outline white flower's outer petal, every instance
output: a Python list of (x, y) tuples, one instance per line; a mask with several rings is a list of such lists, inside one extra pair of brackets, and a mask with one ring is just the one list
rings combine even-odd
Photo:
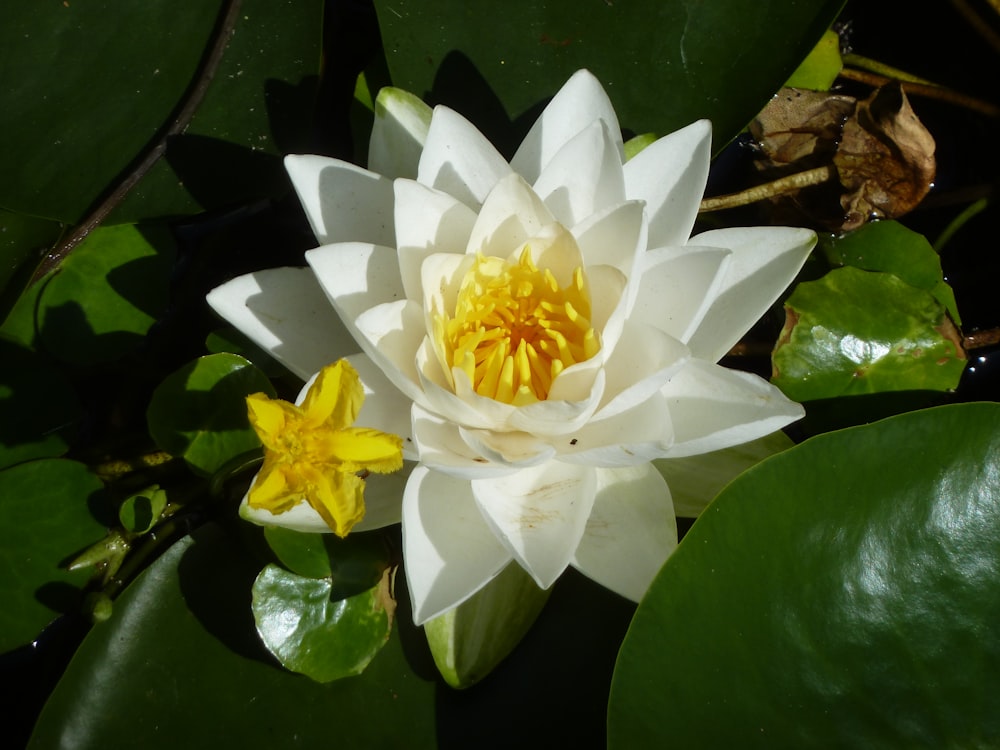
[[(366, 478), (364, 491), (365, 503), (365, 517), (352, 528), (352, 533), (373, 530), (399, 523), (401, 519), (403, 491), (410, 474), (416, 464), (407, 460), (400, 471), (387, 474), (371, 474)], [(240, 518), (264, 526), (276, 526), (306, 533), (331, 533), (331, 529), (317, 512), (305, 501), (299, 503), (284, 513), (276, 514), (264, 509), (250, 507), (245, 495), (239, 509)]]
[(411, 180), (395, 180), (395, 217), (399, 267), (405, 293), (409, 299), (422, 302), (421, 265), (428, 256), (435, 253), (464, 253), (477, 215), (464, 204), (447, 194), (430, 188)]
[(416, 178), (418, 164), (432, 116), (432, 109), (414, 94), (394, 87), (384, 87), (379, 92), (374, 103), (374, 120), (368, 149), (368, 169), (389, 178)]
[(640, 281), (635, 303), (629, 319), (655, 326), (682, 341), (687, 341), (701, 322), (719, 292), (731, 252), (725, 249), (686, 246), (654, 249), (646, 253), (639, 273)]
[(494, 256), (504, 258), (519, 252), (525, 243), (554, 221), (553, 215), (532, 189), (519, 175), (512, 174), (498, 182), (485, 199), (468, 241), (467, 252)]
[(603, 403), (594, 416), (595, 420), (611, 417), (645, 402), (665, 384), (690, 358), (690, 352), (683, 343), (655, 327), (629, 320), (625, 324), (623, 333), (612, 355), (605, 365), (606, 383)]
[(571, 228), (594, 213), (624, 202), (625, 190), (619, 142), (615, 142), (603, 120), (596, 120), (566, 143), (553, 157), (544, 168), (533, 187), (560, 223)]
[(649, 217), (649, 242), (651, 247), (682, 245), (686, 242), (694, 225), (707, 180), (711, 151), (711, 124), (705, 119), (662, 137), (624, 164), (626, 194), (629, 199), (645, 200)]
[(624, 153), (617, 116), (607, 95), (597, 78), (587, 70), (580, 70), (573, 75), (549, 103), (533, 125), (511, 161), (511, 166), (530, 183), (535, 183), (544, 168), (559, 150), (578, 133), (595, 120), (604, 120), (620, 154), (619, 161), (624, 162)]
[(698, 517), (709, 502), (732, 480), (764, 459), (788, 449), (794, 444), (783, 432), (777, 431), (764, 437), (739, 445), (712, 452), (680, 458), (657, 459), (652, 462), (666, 480), (671, 490), (676, 515), (680, 517)]
[(511, 172), (510, 166), (487, 139), (466, 119), (449, 108), (440, 105), (435, 108), (419, 164), (417, 178), (423, 184), (444, 191), (471, 207), (478, 208), (496, 183)]
[(713, 362), (718, 360), (742, 337), (792, 281), (804, 263), (816, 241), (816, 234), (810, 230), (784, 227), (748, 227), (713, 230), (692, 238), (689, 244), (732, 249), (732, 258), (726, 269), (716, 298), (688, 342), (695, 356)]
[(560, 460), (589, 466), (606, 467), (631, 466), (667, 455), (673, 440), (671, 416), (665, 400), (660, 393), (629, 410), (603, 420), (590, 422), (579, 430), (561, 437), (561, 442), (555, 442)]
[[(356, 420), (356, 426), (374, 428), (384, 432), (396, 435), (403, 439), (403, 459), (418, 460), (412, 433), (412, 423), (410, 413), (412, 401), (393, 384), (379, 367), (366, 354), (357, 354), (347, 358), (358, 373), (363, 387), (365, 398)], [(304, 399), (304, 391), (297, 402)]]
[(650, 463), (632, 467), (597, 470), (597, 494), (587, 526), (571, 564), (594, 581), (637, 603), (643, 597), (653, 579), (678, 543), (676, 523), (671, 502), (670, 490), (660, 474)]
[(319, 244), (323, 245), (341, 242), (355, 241), (391, 246), (395, 245), (393, 215), (393, 191), (392, 180), (345, 161), (313, 155), (290, 155), (285, 157), (284, 164)]
[(432, 412), (415, 405), (412, 410), (413, 434), (421, 463), (433, 469), (457, 478), (469, 480), (496, 477), (512, 473), (518, 469), (507, 465), (491, 463), (468, 444), (463, 438), (460, 428), (453, 422), (442, 418)]
[(718, 450), (752, 440), (775, 431), (802, 417), (805, 413), (801, 406), (785, 397), (780, 390), (756, 375), (732, 370), (700, 360), (692, 360), (661, 390), (667, 401), (675, 431), (675, 442), (666, 457), (680, 457)]
[(320, 247), (306, 252), (305, 256), (327, 296), (348, 328), (363, 312), (380, 304), (405, 298), (394, 248), (363, 243), (350, 242)]
[(593, 504), (596, 487), (596, 469), (553, 461), (496, 479), (472, 481), (472, 490), (479, 508), (487, 523), (503, 544), (542, 589), (551, 586), (568, 565), (582, 536)]
[(635, 277), (637, 263), (647, 249), (646, 221), (643, 204), (639, 201), (628, 201), (594, 213), (572, 229), (587, 266), (610, 265), (621, 271), (627, 279)]
[(473, 498), (470, 483), (419, 466), (412, 472), (403, 496), (403, 553), (415, 624), (419, 625), (465, 601), (495, 577), (512, 559), (511, 554), (502, 546), (484, 521)]
[(350, 354), (357, 352), (359, 348), (332, 308), (310, 269), (286, 267), (260, 271), (235, 278), (212, 290), (207, 297), (208, 304), (223, 318), (302, 379), (306, 379), (326, 365)]

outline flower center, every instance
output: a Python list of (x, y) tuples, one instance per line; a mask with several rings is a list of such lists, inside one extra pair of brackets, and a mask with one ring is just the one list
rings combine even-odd
[(550, 270), (537, 268), (526, 245), (516, 262), (480, 255), (462, 280), (453, 317), (438, 313), (435, 324), (449, 364), (464, 371), (478, 394), (509, 404), (522, 405), (546, 399), (556, 376), (568, 367), (593, 357), (599, 349), (598, 337), (590, 322), (591, 306), (582, 268), (576, 267), (568, 285), (561, 287)]

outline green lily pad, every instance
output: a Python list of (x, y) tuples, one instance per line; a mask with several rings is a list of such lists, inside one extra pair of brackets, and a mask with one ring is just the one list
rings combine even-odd
[(88, 365), (112, 360), (135, 348), (166, 307), (168, 298), (169, 272), (173, 262), (173, 241), (163, 227), (122, 225), (100, 228), (92, 232), (64, 262), (59, 273), (52, 276), (40, 294), (36, 319), (42, 347), (58, 357), (73, 363)]
[(31, 277), (42, 256), (42, 251), (52, 246), (57, 241), (63, 230), (63, 226), (56, 222), (16, 213), (0, 209), (0, 323), (4, 320)]
[(218, 748), (220, 727), (225, 727), (225, 743), (241, 748), (318, 747), (334, 742), (348, 748), (404, 747), (419, 750), (437, 748), (434, 705), (436, 685), (409, 667), (396, 630), (378, 656), (361, 676), (324, 685), (277, 667), (257, 638), (251, 611), (251, 586), (261, 566), (219, 526), (209, 525), (173, 545), (117, 598), (110, 619), (93, 627), (46, 704), (29, 745), (34, 750), (53, 747), (96, 748), (117, 746), (124, 737), (141, 738), (144, 749)]
[(0, 610), (0, 654), (32, 641), (42, 629), (60, 614), (76, 610), (82, 601), (80, 588), (89, 580), (90, 571), (69, 571), (64, 568), (67, 558), (104, 536), (107, 527), (95, 518), (94, 510), (100, 509), (102, 482), (82, 464), (64, 459), (45, 459), (18, 464), (0, 472), (0, 568), (0, 598), (6, 603)]
[(723, 146), (742, 129), (803, 60), (835, 19), (843, 2), (824, 0), (809, 3), (753, 4), (732, 0), (707, 3), (693, 0), (629, 2), (605, 0), (582, 7), (577, 0), (519, 0), (485, 5), (453, 0), (429, 3), (418, 0), (375, 0), (386, 56), (394, 85), (459, 110), (506, 152), (516, 145), (518, 138), (503, 137), (506, 124), (553, 95), (575, 70), (588, 67), (605, 85), (623, 126), (635, 132), (668, 133), (703, 117), (714, 121), (716, 146)]
[(847, 266), (831, 271), (819, 280), (800, 283), (786, 302), (786, 325), (772, 358), (774, 370), (773, 382), (794, 400), (801, 401), (891, 391), (914, 390), (954, 390), (966, 365), (959, 335), (942, 306), (931, 293), (912, 286), (892, 274), (867, 271)]
[(947, 310), (956, 324), (961, 322), (953, 292), (945, 281), (939, 255), (924, 236), (907, 228), (896, 221), (886, 220), (866, 224), (857, 230), (838, 237), (828, 237), (820, 244), (829, 263), (840, 266), (852, 266), (866, 270), (888, 272), (917, 288), (930, 292)]
[(613, 749), (678, 746), (732, 748), (897, 748), (994, 747), (1000, 744), (1000, 600), (997, 590), (1000, 542), (1000, 404), (962, 404), (903, 414), (874, 424), (819, 436), (758, 465), (728, 486), (698, 520), (653, 583), (639, 607), (618, 659), (609, 705), (609, 747)]
[(81, 407), (72, 384), (62, 371), (37, 354), (13, 342), (0, 338), (0, 361), (4, 362), (0, 374), (0, 468), (33, 459), (59, 456), (65, 453), (76, 433), (81, 416)]
[(265, 375), (246, 359), (232, 354), (221, 353), (201, 357), (168, 376), (155, 390), (147, 412), (150, 434), (161, 449), (181, 458), (196, 472), (204, 476), (209, 476), (240, 456), (259, 448), (260, 443), (247, 418), (245, 396), (259, 392), (274, 396), (273, 387)]
[(805, 59), (793, 73), (785, 84), (789, 87), (808, 89), (816, 91), (828, 91), (838, 76), (843, 66), (843, 62), (840, 52), (840, 39), (838, 34), (832, 30), (828, 30)]
[(360, 674), (385, 645), (392, 627), (395, 605), (390, 594), (390, 574), (387, 569), (381, 582), (369, 590), (344, 599), (331, 599), (333, 581), (299, 576), (275, 565), (267, 565), (253, 585), (253, 611), (258, 633), (266, 647), (288, 669), (324, 683)]

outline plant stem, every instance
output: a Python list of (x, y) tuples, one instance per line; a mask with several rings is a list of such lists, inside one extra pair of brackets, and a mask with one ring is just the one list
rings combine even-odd
[(60, 265), (65, 258), (89, 233), (99, 226), (165, 153), (168, 139), (185, 131), (201, 103), (218, 68), (239, 16), (242, 0), (228, 0), (222, 11), (212, 45), (195, 74), (191, 84), (169, 121), (154, 139), (150, 148), (127, 173), (122, 181), (104, 197), (85, 219), (78, 225), (53, 249), (44, 257), (32, 277), (31, 283), (35, 283)]
[(853, 53), (843, 55), (843, 63), (872, 73), (896, 80), (933, 86), (938, 85), (933, 82), (919, 77), (897, 68), (888, 65), (877, 60)]
[[(1000, 35), (964, 0), (951, 0), (952, 4), (968, 23), (993, 47), (995, 51), (1000, 52)], [(997, 14), (1000, 14), (1000, 0), (986, 0)]]
[(824, 183), (836, 177), (836, 170), (831, 166), (823, 166), (790, 175), (735, 193), (703, 199), (699, 209), (700, 213), (733, 208), (748, 205), (765, 199), (796, 192), (803, 188)]
[[(936, 99), (967, 108), (994, 118), (1000, 118), (1000, 107), (974, 97), (960, 93), (939, 85), (919, 83), (903, 80), (900, 85), (905, 93)], [(860, 70), (845, 67), (840, 72), (839, 77), (864, 83), (875, 87), (884, 85), (896, 79)]]
[(992, 328), (974, 332), (963, 337), (963, 348), (968, 351), (984, 348), (1000, 344), (1000, 328)]

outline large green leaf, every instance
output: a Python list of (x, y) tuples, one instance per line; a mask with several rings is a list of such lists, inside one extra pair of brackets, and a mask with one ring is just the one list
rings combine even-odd
[(78, 750), (119, 746), (124, 738), (133, 738), (145, 748), (217, 748), (222, 745), (244, 748), (323, 747), (377, 747), (435, 748), (434, 684), (408, 668), (399, 639), (395, 634), (362, 676), (323, 685), (274, 665), (256, 636), (251, 609), (251, 587), (260, 565), (218, 527), (208, 527), (174, 545), (117, 599), (111, 619), (94, 627), (79, 650), (39, 718), (30, 748), (68, 747)]
[(963, 404), (904, 414), (875, 424), (819, 436), (756, 466), (726, 488), (695, 524), (656, 579), (637, 612), (618, 659), (609, 708), (609, 748), (655, 747), (936, 748), (1000, 746), (1000, 406), (996, 404)]
[(61, 456), (68, 449), (70, 442), (76, 434), (81, 420), (81, 406), (71, 382), (61, 370), (36, 353), (0, 336), (0, 362), (4, 363), (0, 371), (0, 469), (30, 459)]
[(60, 358), (73, 363), (92, 364), (109, 361), (135, 349), (167, 305), (169, 277), (175, 251), (169, 231), (158, 225), (143, 227), (121, 225), (100, 228), (91, 233), (48, 281), (41, 292), (35, 318), (41, 346)]
[(68, 571), (65, 567), (68, 558), (104, 536), (107, 527), (95, 517), (95, 510), (101, 515), (101, 481), (82, 464), (64, 459), (44, 459), (20, 464), (0, 472), (0, 592), (0, 654), (32, 641), (44, 627), (61, 613), (75, 610), (81, 602), (80, 588), (89, 578), (89, 571)]
[(187, 87), (209, 38), (221, 3), (217, 0), (154, 0), (138, 3), (80, 2), (37, 2), (22, 0), (7, 4), (0, 32), (0, 70), (4, 70), (4, 107), (0, 108), (0, 172), (5, 176), (0, 187), (0, 205), (15, 211), (75, 223), (106, 186), (124, 169), (162, 125)]
[[(0, 31), (0, 70), (4, 70), (4, 106), (0, 111), (0, 135), (5, 147), (0, 154), (0, 206), (22, 213), (74, 223), (127, 169), (169, 119), (186, 92), (216, 28), (223, 3), (213, 0), (149, 0), (139, 3), (79, 2), (40, 3), (22, 0), (7, 7)], [(301, 146), (309, 132), (309, 117), (319, 56), (321, 2), (244, 0), (221, 64), (189, 129), (169, 145), (166, 163), (157, 167), (114, 219), (121, 221), (184, 212), (270, 194), (286, 189), (276, 154)]]
[(797, 3), (748, 3), (737, 0), (697, 0), (593, 1), (584, 6), (577, 0), (519, 0), (488, 4), (451, 0), (429, 3), (419, 0), (375, 0), (393, 84), (457, 109), (478, 125), (505, 150), (517, 144), (503, 133), (506, 118), (518, 117), (554, 93), (577, 68), (588, 68), (603, 82), (617, 110), (622, 126), (638, 133), (653, 131), (663, 134), (701, 118), (711, 118), (716, 129), (716, 144), (721, 146), (741, 130), (804, 59), (839, 12), (842, 0), (815, 0)]

